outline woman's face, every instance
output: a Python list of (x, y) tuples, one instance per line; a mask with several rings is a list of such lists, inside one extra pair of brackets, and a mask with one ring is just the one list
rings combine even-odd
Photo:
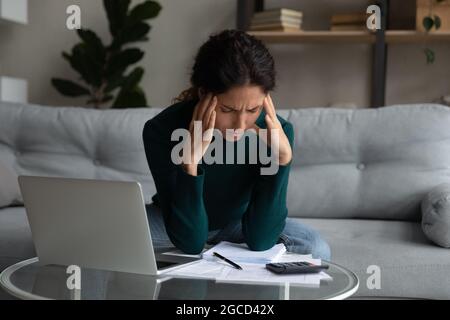
[[(245, 131), (253, 127), (263, 107), (263, 103), (266, 95), (261, 87), (253, 85), (237, 86), (224, 93), (217, 95), (216, 117), (215, 128), (220, 130), (225, 140), (236, 141), (240, 139)], [(226, 129), (233, 129), (234, 131), (231, 137), (227, 137), (226, 133)]]

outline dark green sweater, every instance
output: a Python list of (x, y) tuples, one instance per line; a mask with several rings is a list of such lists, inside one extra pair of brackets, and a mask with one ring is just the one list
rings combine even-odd
[[(178, 128), (188, 128), (191, 120), (194, 108), (198, 101), (188, 101), (174, 104), (146, 122), (143, 132), (143, 139), (147, 160), (158, 192), (153, 197), (153, 201), (161, 207), (167, 234), (175, 246), (186, 253), (196, 254), (202, 251), (208, 236), (208, 231), (220, 229), (232, 221), (241, 221), (243, 234), (248, 247), (252, 250), (267, 250), (277, 243), (280, 234), (284, 228), (287, 214), (286, 197), (290, 165), (280, 166), (277, 173), (273, 175), (260, 175), (260, 168), (264, 166), (259, 159), (257, 164), (213, 164), (199, 163), (197, 176), (188, 175), (180, 165), (174, 164), (171, 159), (172, 148), (181, 142), (171, 140), (171, 133)], [(293, 149), (294, 136), (293, 127), (289, 122), (278, 116), (278, 117)], [(255, 123), (260, 127), (266, 128), (264, 109)], [(224, 154), (226, 155), (226, 145), (231, 143), (236, 147), (237, 142), (229, 142), (222, 138)], [(248, 157), (248, 141), (246, 141), (246, 157)]]

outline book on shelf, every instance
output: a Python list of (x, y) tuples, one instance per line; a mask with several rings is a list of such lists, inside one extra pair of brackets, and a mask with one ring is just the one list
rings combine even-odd
[(367, 18), (367, 14), (364, 12), (355, 12), (351, 13), (345, 13), (333, 14), (331, 17), (331, 22), (330, 31), (366, 31), (370, 32), (371, 30), (368, 29), (366, 24)]
[(354, 13), (347, 13), (333, 14), (331, 17), (331, 23), (332, 25), (349, 24), (366, 24), (367, 14), (364, 12), (358, 12)]
[(256, 26), (252, 26), (248, 29), (251, 31), (299, 31), (302, 29), (298, 26), (295, 27), (283, 25), (271, 25), (269, 26), (259, 26), (261, 27)]
[(275, 8), (273, 9), (269, 9), (261, 12), (257, 12), (254, 14), (254, 18), (259, 18), (257, 19), (264, 18), (269, 18), (274, 17), (285, 16), (295, 18), (302, 18), (303, 14), (301, 11), (285, 8)]
[(279, 28), (262, 29), (251, 29), (248, 31), (272, 31), (289, 32), (298, 32), (303, 30), (298, 28), (282, 27), (277, 27)]
[(300, 30), (301, 27), (300, 24), (280, 23), (266, 23), (268, 24), (253, 25), (253, 23), (250, 27), (251, 30), (263, 30), (275, 28), (289, 28), (296, 29)]
[[(278, 8), (262, 12), (255, 13), (252, 19), (251, 24), (249, 28), (250, 31), (297, 31), (301, 30), (302, 20), (302, 13), (294, 10), (282, 8)], [(292, 13), (295, 11), (296, 15)]]
[(251, 23), (254, 25), (256, 25), (270, 23), (286, 23), (297, 24), (301, 24), (302, 20), (302, 18), (294, 18), (286, 16), (279, 16), (275, 17), (257, 18), (253, 17)]

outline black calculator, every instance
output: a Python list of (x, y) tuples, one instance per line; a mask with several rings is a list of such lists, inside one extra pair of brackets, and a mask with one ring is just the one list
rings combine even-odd
[(317, 265), (307, 262), (286, 262), (284, 263), (270, 263), (266, 264), (266, 268), (271, 271), (277, 274), (296, 274), (313, 273), (317, 273), (330, 267), (327, 265)]

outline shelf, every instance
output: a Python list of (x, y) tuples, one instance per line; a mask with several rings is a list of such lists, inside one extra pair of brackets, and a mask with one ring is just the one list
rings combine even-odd
[[(376, 39), (375, 34), (367, 31), (325, 31), (295, 31), (291, 32), (273, 31), (249, 31), (248, 33), (268, 43), (365, 43), (374, 44)], [(416, 43), (432, 41), (432, 42), (441, 41), (450, 41), (450, 31), (439, 31), (428, 33), (420, 32), (413, 30), (388, 30), (386, 33), (386, 43)]]
[(365, 43), (374, 43), (375, 39), (374, 35), (365, 31), (329, 31), (326, 30), (322, 31), (293, 31), (289, 32), (275, 31), (249, 31), (248, 33), (266, 42), (275, 43), (315, 43), (326, 42), (337, 43), (342, 42)]
[[(387, 51), (390, 44), (418, 44), (423, 45), (431, 42), (450, 43), (450, 31), (436, 31), (429, 33), (413, 30), (390, 30), (384, 31), (388, 23), (386, 23), (394, 18), (391, 14), (389, 9), (403, 4), (403, 2), (408, 2), (410, 6), (415, 1), (391, 0), (378, 0), (377, 3), (383, 13), (380, 20), (382, 28), (379, 32), (373, 33), (368, 30), (352, 31), (332, 31), (328, 30), (314, 31), (305, 31), (301, 30), (292, 32), (270, 31), (246, 31), (267, 43), (298, 44), (325, 44), (329, 43), (337, 45), (346, 44), (369, 44), (372, 48), (371, 83), (371, 107), (380, 107), (385, 105), (387, 56)], [(241, 30), (248, 30), (254, 13), (264, 11), (265, 4), (265, 0), (237, 0), (237, 27)]]
[(450, 31), (436, 31), (428, 33), (412, 30), (413, 31), (403, 30), (387, 30), (386, 33), (386, 43), (414, 43), (427, 42), (446, 41), (450, 41)]

